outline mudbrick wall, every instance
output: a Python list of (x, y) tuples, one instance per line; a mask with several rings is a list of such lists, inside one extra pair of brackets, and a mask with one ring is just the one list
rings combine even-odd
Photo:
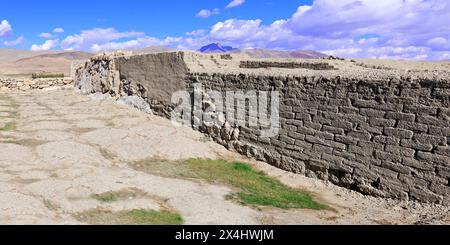
[(254, 61), (241, 61), (240, 66), (240, 68), (256, 69), (263, 68), (276, 68), (297, 69), (301, 69), (322, 70), (331, 70), (335, 69), (334, 67), (329, 65), (328, 63), (308, 63), (286, 62), (276, 62)]
[[(189, 71), (184, 64), (182, 53), (168, 53), (155, 55), (118, 58), (93, 60), (77, 71), (76, 86), (80, 88), (89, 87), (89, 92), (106, 92), (118, 96), (139, 96), (149, 103), (156, 114), (167, 117), (176, 106), (166, 97), (161, 97), (161, 92), (167, 87), (166, 95), (179, 90), (190, 90), (195, 83), (202, 83), (208, 91), (279, 91), (281, 95), (280, 112), (281, 127), (278, 136), (271, 138), (258, 137), (258, 129), (243, 126), (235, 127), (224, 119), (213, 125), (204, 125), (197, 128), (212, 137), (216, 142), (250, 157), (265, 161), (282, 169), (315, 177), (367, 194), (383, 197), (445, 204), (450, 205), (450, 82), (404, 78), (384, 80), (364, 80), (338, 77), (328, 78), (321, 76), (281, 76), (238, 74), (201, 73)], [(110, 76), (119, 72), (120, 84)], [(115, 70), (109, 71), (110, 61), (114, 61)], [(227, 101), (226, 105), (236, 107), (233, 102)], [(99, 64), (108, 64), (97, 70)], [(88, 74), (96, 74), (88, 79)], [(193, 116), (192, 121), (199, 120)]]

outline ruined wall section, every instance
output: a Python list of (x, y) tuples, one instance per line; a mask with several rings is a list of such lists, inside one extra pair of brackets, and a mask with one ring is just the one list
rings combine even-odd
[(83, 94), (100, 93), (109, 93), (115, 97), (119, 92), (120, 81), (119, 72), (116, 67), (115, 62), (116, 58), (126, 54), (111, 54), (103, 53), (92, 58), (88, 61), (82, 64), (72, 64), (75, 71), (74, 78), (74, 84), (75, 88), (79, 89)]
[(283, 169), (330, 181), (335, 184), (368, 194), (399, 199), (449, 204), (450, 190), (450, 84), (442, 81), (437, 82), (426, 80), (393, 79), (389, 81), (364, 81), (338, 78), (328, 79), (321, 77), (280, 77), (214, 74), (215, 75), (199, 74), (190, 76), (190, 83), (199, 82), (205, 84), (209, 89), (218, 91), (251, 90), (275, 90), (281, 92), (281, 130), (278, 137), (268, 139), (258, 137), (258, 129), (240, 127), (238, 150), (245, 154), (268, 162)]
[[(372, 195), (405, 200), (450, 204), (450, 83), (446, 81), (404, 78), (377, 80), (343, 78), (341, 77), (327, 78), (320, 76), (289, 76), (249, 75), (198, 73), (190, 72), (183, 60), (183, 53), (167, 53), (163, 54), (119, 58), (115, 60), (121, 81), (119, 87), (118, 94), (122, 96), (138, 95), (148, 102), (156, 114), (170, 118), (170, 113), (176, 106), (169, 101), (173, 93), (180, 90), (192, 91), (193, 84), (201, 83), (210, 91), (279, 91), (281, 95), (281, 129), (279, 135), (273, 138), (263, 138), (258, 136), (259, 129), (244, 126), (234, 127), (224, 119), (220, 124), (200, 126), (199, 130), (208, 134), (217, 142), (228, 148), (286, 170), (326, 180), (338, 185)], [(97, 83), (103, 79), (92, 80), (94, 88), (103, 88)], [(96, 91), (111, 92), (101, 89)], [(193, 117), (192, 121), (199, 120)]]
[(240, 68), (256, 69), (265, 68), (275, 68), (296, 69), (301, 69), (322, 70), (334, 70), (337, 69), (327, 63), (316, 63), (306, 62), (302, 63), (296, 62), (277, 62), (257, 61), (241, 61), (240, 64)]
[(183, 60), (183, 52), (176, 53), (162, 53), (154, 55), (143, 55), (127, 57), (121, 57), (115, 60), (115, 64), (120, 73), (120, 78), (121, 82), (119, 90), (120, 95), (125, 96), (131, 96), (135, 95), (141, 97), (153, 106), (153, 110), (163, 116), (169, 116), (172, 109), (171, 100), (173, 94), (178, 91), (186, 89), (185, 78), (188, 72), (188, 68)]

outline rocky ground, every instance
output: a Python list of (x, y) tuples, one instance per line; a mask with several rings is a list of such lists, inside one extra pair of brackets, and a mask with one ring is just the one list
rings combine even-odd
[[(137, 209), (160, 210), (169, 209), (178, 212), (187, 224), (450, 224), (449, 207), (386, 200), (369, 197), (319, 181), (279, 170), (265, 164), (245, 159), (207, 140), (203, 135), (188, 128), (173, 126), (170, 121), (138, 111), (116, 103), (112, 100), (82, 96), (70, 89), (52, 89), (36, 91), (0, 93), (0, 224), (82, 224), (88, 222), (80, 218), (79, 213), (95, 209), (99, 209), (116, 212)], [(129, 163), (152, 158), (175, 160), (186, 159), (194, 157), (246, 161), (288, 185), (311, 192), (317, 200), (335, 209), (330, 211), (296, 210), (283, 210), (272, 208), (254, 208), (242, 205), (225, 197), (232, 191), (229, 187), (209, 184), (201, 181), (161, 177), (134, 170)], [(113, 203), (101, 202), (91, 196), (107, 192), (128, 193), (130, 197)]]

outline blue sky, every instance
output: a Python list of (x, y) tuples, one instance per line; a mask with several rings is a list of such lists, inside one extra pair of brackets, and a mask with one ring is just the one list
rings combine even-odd
[(450, 59), (450, 2), (439, 0), (236, 0), (156, 0), (152, 1), (140, 0), (87, 0), (69, 1), (39, 0), (18, 0), (1, 3), (0, 18), (0, 47), (4, 47), (37, 50), (57, 49), (80, 50), (94, 52), (116, 49), (131, 49), (154, 45), (160, 45), (183, 49), (196, 49), (211, 42), (218, 42), (240, 48), (263, 48), (288, 50), (309, 49), (350, 57), (421, 59)]

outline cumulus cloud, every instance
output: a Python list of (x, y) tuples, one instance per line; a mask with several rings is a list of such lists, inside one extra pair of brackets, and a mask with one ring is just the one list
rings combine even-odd
[[(431, 59), (439, 59), (450, 56), (450, 26), (443, 23), (450, 23), (450, 3), (437, 0), (343, 0), (339, 1), (329, 0), (314, 0), (312, 4), (300, 6), (290, 18), (276, 21), (269, 25), (263, 25), (261, 20), (246, 20), (232, 19), (217, 23), (200, 39), (227, 43), (237, 47), (250, 47), (288, 49), (312, 49), (329, 53), (349, 57), (393, 58), (416, 59), (424, 58)], [(190, 39), (183, 45), (195, 44), (195, 40)]]
[(23, 36), (19, 36), (17, 39), (9, 41), (5, 41), (2, 43), (6, 46), (16, 46), (24, 43), (25, 39)]
[(95, 28), (90, 30), (83, 30), (80, 34), (70, 35), (65, 38), (61, 43), (61, 47), (64, 49), (69, 49), (89, 51), (95, 51), (93, 46), (97, 47), (110, 42), (115, 41), (122, 39), (139, 38), (145, 37), (145, 34), (141, 32), (136, 32), (132, 31), (128, 32), (120, 32), (113, 28)]
[(201, 18), (208, 18), (212, 16), (212, 15), (216, 15), (220, 13), (220, 10), (217, 8), (216, 8), (212, 10), (204, 9), (200, 10), (196, 15), (196, 17)]
[[(286, 24), (286, 28), (290, 30), (296, 35), (307, 36), (329, 40), (348, 40), (343, 43), (344, 47), (333, 47), (337, 50), (344, 48), (359, 49), (358, 53), (352, 52), (353, 56), (360, 57), (386, 57), (409, 58), (413, 59), (427, 54), (431, 58), (441, 56), (440, 51), (449, 51), (445, 41), (450, 38), (450, 26), (442, 23), (450, 23), (450, 3), (437, 0), (381, 0), (377, 1), (367, 0), (343, 0), (339, 1), (325, 0), (315, 0), (311, 6), (300, 6), (296, 12)], [(377, 38), (365, 38), (352, 42), (356, 37), (375, 33)]]
[[(170, 46), (182, 49), (197, 49), (208, 43), (217, 42), (239, 48), (262, 48), (288, 50), (294, 50), (303, 49), (321, 51), (331, 55), (347, 57), (384, 58), (407, 59), (450, 59), (450, 25), (446, 25), (450, 20), (450, 2), (437, 0), (332, 0), (314, 0), (311, 5), (303, 5), (293, 10), (291, 17), (266, 24), (260, 19), (230, 19), (218, 22), (211, 26), (209, 30), (196, 30), (189, 32), (183, 37), (171, 37), (160, 39), (148, 36), (140, 32), (120, 32), (112, 28), (96, 28), (66, 37), (60, 44), (60, 48), (91, 51), (122, 49), (130, 49), (156, 45)], [(233, 1), (233, 5), (244, 1)]]
[(59, 35), (57, 34), (64, 33), (64, 29), (62, 28), (55, 28), (51, 33), (49, 32), (44, 32), (39, 34), (39, 37), (46, 39), (54, 39)]
[(196, 30), (189, 32), (186, 33), (187, 36), (191, 36), (195, 37), (202, 36), (206, 33), (206, 31), (202, 29), (197, 29), (199, 30)]
[(157, 38), (151, 37), (144, 37), (131, 40), (120, 42), (109, 42), (102, 44), (94, 44), (90, 50), (96, 52), (102, 51), (121, 50), (130, 50), (148, 47), (151, 46), (168, 46), (176, 44), (182, 41), (182, 38), (172, 37), (168, 37), (163, 40)]
[(12, 32), (12, 28), (10, 24), (7, 20), (2, 20), (0, 23), (0, 37), (4, 37), (8, 36)]
[(71, 35), (62, 40), (59, 45), (62, 49), (69, 50), (80, 50), (94, 52), (117, 50), (129, 50), (143, 48), (151, 46), (175, 46), (184, 41), (182, 37), (169, 37), (162, 39), (147, 36), (141, 32), (136, 32), (132, 31), (128, 32), (120, 32), (113, 28), (93, 28), (95, 29), (81, 31), (80, 34)]
[(59, 39), (56, 39), (52, 40), (47, 40), (42, 44), (41, 45), (33, 44), (31, 47), (31, 51), (45, 51), (53, 49), (57, 47), (59, 43)]
[(65, 30), (62, 28), (55, 28), (53, 31), (53, 33), (64, 33)]
[(40, 32), (39, 37), (46, 39), (52, 39), (53, 37), (54, 36), (50, 33), (41, 33)]
[(226, 9), (234, 8), (244, 4), (247, 1), (243, 0), (234, 0), (230, 2), (226, 7)]

